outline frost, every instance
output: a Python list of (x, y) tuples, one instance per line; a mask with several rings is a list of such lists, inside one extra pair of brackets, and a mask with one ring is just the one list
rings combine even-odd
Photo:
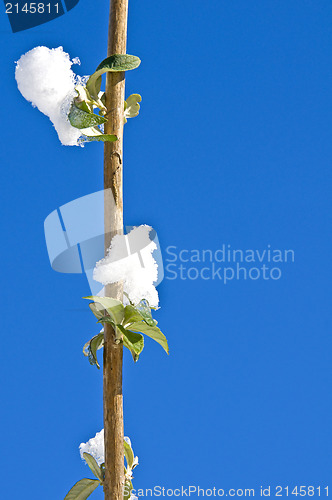
[(82, 460), (84, 460), (83, 453), (88, 453), (94, 457), (99, 466), (105, 461), (104, 456), (104, 428), (100, 432), (96, 433), (95, 437), (90, 439), (87, 443), (81, 443), (79, 447)]
[(135, 305), (139, 303), (142, 299), (146, 299), (151, 307), (157, 307), (159, 302), (158, 294), (154, 284), (157, 280), (158, 276), (158, 267), (156, 262), (152, 255), (153, 251), (157, 249), (156, 244), (150, 239), (149, 234), (152, 228), (146, 225), (142, 225), (133, 229), (126, 235), (117, 235), (113, 237), (107, 256), (96, 264), (93, 275), (93, 279), (105, 285), (119, 281), (123, 281), (124, 292)]
[(76, 94), (75, 87), (81, 80), (71, 69), (72, 64), (79, 64), (79, 59), (75, 58), (71, 62), (69, 54), (63, 51), (62, 46), (55, 49), (50, 49), (44, 46), (38, 46), (21, 56), (16, 66), (15, 76), (19, 90), (25, 99), (29, 101), (43, 113), (48, 116), (54, 125), (62, 144), (67, 145), (79, 145), (78, 140), (81, 135), (80, 130), (71, 126), (67, 117), (71, 103)]

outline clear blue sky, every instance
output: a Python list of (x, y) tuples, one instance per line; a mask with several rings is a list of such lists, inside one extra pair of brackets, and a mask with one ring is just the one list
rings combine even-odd
[[(124, 175), (125, 222), (129, 225), (151, 224), (158, 233), (164, 255), (168, 246), (191, 250), (221, 249), (223, 244), (239, 249), (294, 249), (295, 261), (280, 264), (281, 279), (231, 280), (225, 285), (220, 279), (165, 279), (159, 287), (162, 307), (156, 316), (170, 343), (170, 357), (155, 343), (149, 342), (136, 366), (126, 352), (124, 363), (125, 433), (130, 436), (141, 463), (135, 474), (135, 487), (196, 485), (207, 488), (251, 488), (300, 485), (327, 486), (332, 477), (331, 324), (330, 308), (331, 264), (332, 58), (332, 4), (326, 0), (239, 0), (225, 1), (171, 0), (167, 2), (130, 2), (128, 53), (142, 57), (141, 68), (127, 75), (127, 94), (139, 92), (143, 98), (140, 116), (126, 125)], [(59, 20), (13, 35), (3, 10), (0, 19), (2, 86), (1, 156), (2, 160), (2, 244), (1, 467), (3, 500), (62, 500), (73, 483), (90, 473), (79, 457), (78, 446), (102, 428), (102, 376), (81, 354), (82, 345), (98, 331), (93, 317), (81, 297), (90, 293), (85, 276), (55, 273), (50, 266), (44, 240), (43, 221), (50, 212), (71, 200), (102, 188), (102, 146), (98, 143), (79, 148), (62, 147), (48, 119), (24, 100), (17, 90), (14, 78), (14, 61), (36, 45), (63, 46), (67, 52), (82, 59), (81, 74), (90, 74), (106, 55), (108, 0), (84, 1)], [(90, 498), (102, 498), (101, 490)]]

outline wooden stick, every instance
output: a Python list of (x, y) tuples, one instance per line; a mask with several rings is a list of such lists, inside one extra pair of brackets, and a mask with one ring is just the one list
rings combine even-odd
[[(122, 387), (122, 374), (123, 352), (122, 344), (116, 344), (114, 340), (114, 331), (110, 324), (104, 324), (105, 338), (103, 372), (104, 396), (105, 466), (104, 494), (106, 500), (122, 500), (124, 484), (123, 406)], [(105, 142), (104, 151), (104, 189), (112, 191), (115, 204), (109, 201), (109, 197), (105, 195), (105, 253), (108, 248), (112, 237), (123, 232), (123, 205), (122, 182), (123, 152), (123, 126), (125, 77), (125, 73), (107, 73), (106, 86), (106, 104), (108, 121), (105, 125), (105, 133), (118, 135), (118, 142)], [(108, 54), (126, 54), (128, 0), (111, 0), (108, 43)], [(123, 301), (123, 287), (121, 283), (106, 286), (106, 296)]]

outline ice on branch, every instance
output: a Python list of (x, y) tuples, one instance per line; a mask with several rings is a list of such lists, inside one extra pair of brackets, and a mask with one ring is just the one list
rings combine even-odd
[(158, 277), (158, 266), (152, 254), (157, 248), (156, 244), (148, 237), (152, 229), (149, 225), (142, 225), (133, 229), (126, 235), (117, 235), (113, 237), (107, 256), (96, 264), (93, 275), (93, 279), (105, 285), (121, 281), (123, 281), (124, 293), (128, 295), (130, 301), (136, 305), (143, 299), (146, 299), (151, 307), (158, 307), (159, 300), (157, 291), (154, 285)]
[(50, 49), (44, 46), (39, 46), (22, 55), (16, 66), (15, 76), (19, 90), (25, 99), (29, 101), (51, 120), (58, 134), (60, 140), (63, 145), (79, 145), (78, 140), (81, 135), (81, 131), (70, 124), (67, 117), (73, 99), (77, 94), (74, 87), (82, 80), (71, 69), (72, 64), (79, 64), (79, 58), (71, 60), (69, 54), (63, 51), (62, 46), (55, 49)]
[(96, 436), (85, 443), (81, 443), (79, 447), (81, 458), (85, 461), (82, 453), (88, 453), (94, 457), (99, 466), (105, 461), (104, 456), (104, 428), (100, 432), (96, 433)]

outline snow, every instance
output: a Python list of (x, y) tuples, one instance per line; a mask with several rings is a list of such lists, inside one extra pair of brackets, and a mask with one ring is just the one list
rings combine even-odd
[(60, 140), (63, 145), (78, 145), (78, 140), (81, 135), (80, 130), (71, 126), (67, 117), (72, 100), (76, 96), (75, 87), (81, 80), (71, 69), (72, 64), (79, 64), (79, 59), (75, 58), (71, 61), (70, 56), (60, 47), (54, 49), (50, 49), (44, 46), (38, 46), (21, 56), (16, 65), (15, 76), (19, 90), (25, 99), (29, 101), (51, 120), (58, 134)]
[(150, 239), (149, 234), (152, 229), (149, 225), (141, 225), (133, 229), (126, 235), (117, 235), (113, 237), (111, 244), (106, 257), (98, 262), (94, 270), (93, 279), (105, 285), (121, 281), (123, 281), (124, 291), (136, 306), (142, 299), (146, 299), (151, 307), (158, 307), (159, 300), (157, 291), (153, 283), (157, 282), (158, 274), (158, 267), (156, 262), (152, 255), (153, 251), (157, 249), (156, 244)]
[[(88, 453), (93, 456), (98, 464), (99, 465), (105, 462), (104, 453), (104, 428), (99, 432), (97, 432), (95, 437), (90, 439), (87, 443), (81, 443), (79, 447), (82, 460), (85, 460), (82, 453)], [(139, 464), (137, 455), (134, 459), (133, 467)], [(124, 439), (131, 447), (131, 443), (129, 438), (125, 436)], [(128, 470), (128, 478), (131, 479), (132, 475), (131, 470)]]
[(94, 457), (99, 466), (105, 461), (104, 456), (104, 428), (99, 432), (97, 432), (95, 437), (90, 439), (87, 443), (81, 443), (79, 447), (82, 460), (84, 460), (83, 453), (88, 453)]

